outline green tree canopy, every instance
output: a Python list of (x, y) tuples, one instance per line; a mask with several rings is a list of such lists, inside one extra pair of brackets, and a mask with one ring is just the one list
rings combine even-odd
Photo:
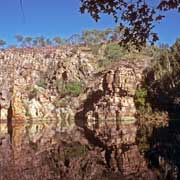
[(24, 39), (24, 37), (23, 36), (18, 34), (19, 35), (15, 35), (15, 37), (18, 42), (22, 42)]
[(26, 36), (24, 40), (26, 45), (28, 46), (32, 46), (31, 42), (32, 43), (33, 38), (28, 36), (27, 38)]
[(4, 40), (0, 39), (0, 47), (3, 47), (6, 43)]
[(53, 41), (58, 45), (60, 45), (62, 43), (62, 39), (61, 38), (57, 36), (58, 37), (54, 37)]

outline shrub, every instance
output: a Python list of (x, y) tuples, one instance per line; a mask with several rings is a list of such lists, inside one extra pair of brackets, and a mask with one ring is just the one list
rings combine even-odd
[(101, 44), (92, 44), (94, 45), (89, 45), (89, 47), (91, 50), (93, 55), (98, 55), (99, 53), (99, 51), (102, 46)]
[(36, 85), (45, 89), (46, 87), (46, 83), (44, 79), (39, 79), (41, 80), (37, 81)]
[(135, 97), (135, 103), (138, 108), (142, 108), (145, 107), (146, 103), (145, 105), (146, 101), (147, 93), (147, 89), (143, 88), (139, 88), (136, 90)]
[(100, 59), (98, 62), (98, 66), (101, 67), (106, 67), (109, 63), (110, 65), (111, 61), (107, 59)]
[(107, 59), (114, 60), (119, 60), (124, 54), (125, 50), (121, 47), (120, 46), (119, 44), (108, 44), (105, 50), (105, 56)]
[(64, 95), (68, 95), (77, 96), (81, 93), (82, 93), (83, 89), (83, 83), (81, 82), (69, 82), (64, 85), (62, 94)]

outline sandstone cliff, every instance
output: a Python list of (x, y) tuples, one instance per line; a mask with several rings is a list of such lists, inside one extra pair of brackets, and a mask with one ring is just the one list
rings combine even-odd
[[(11, 149), (11, 144), (14, 150), (9, 152), (8, 162), (10, 163), (12, 159), (15, 165), (15, 169), (11, 166), (12, 170), (22, 175), (22, 178), (27, 179), (26, 175), (31, 172), (36, 172), (37, 177), (40, 177), (42, 172), (47, 172), (52, 171), (54, 173), (52, 177), (45, 178), (61, 179), (69, 177), (71, 179), (101, 179), (103, 173), (110, 174), (116, 178), (139, 179), (156, 179), (156, 177), (148, 167), (146, 161), (140, 153), (136, 144), (137, 125), (136, 113), (136, 109), (134, 101), (134, 97), (136, 89), (141, 83), (144, 66), (144, 61), (134, 62), (128, 60), (115, 63), (102, 71), (99, 71), (96, 59), (89, 49), (78, 47), (66, 47), (62, 48), (23, 49), (9, 50), (0, 53), (0, 82), (1, 126), (0, 133), (1, 143), (0, 150), (1, 152), (0, 161), (4, 163), (3, 168), (4, 177), (7, 177), (6, 171), (10, 171), (8, 163), (6, 164), (3, 158), (6, 153), (5, 149)], [(26, 174), (26, 167), (31, 167), (31, 171), (28, 169)], [(6, 134), (9, 134), (9, 143)]]
[(57, 122), (61, 128), (64, 123), (66, 126), (70, 126), (72, 122), (73, 110), (78, 106), (79, 98), (69, 94), (63, 88), (69, 83), (76, 82), (83, 86), (87, 83), (87, 79), (91, 77), (96, 67), (94, 63), (94, 58), (92, 54), (84, 52), (79, 48), (65, 48), (61, 49), (55, 48), (45, 49), (26, 49), (8, 50), (0, 53), (0, 81), (1, 103), (1, 119), (5, 124), (8, 114), (8, 109), (10, 105), (10, 100), (12, 103), (12, 109), (13, 113), (12, 115), (13, 123), (19, 122), (38, 121), (57, 121)]

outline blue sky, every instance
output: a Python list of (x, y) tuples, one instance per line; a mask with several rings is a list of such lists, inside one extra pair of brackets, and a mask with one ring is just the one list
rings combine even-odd
[[(55, 36), (66, 37), (72, 34), (78, 33), (86, 29), (104, 29), (108, 27), (114, 27), (115, 23), (113, 22), (113, 18), (105, 15), (101, 16), (101, 19), (97, 24), (88, 14), (84, 15), (80, 14), (79, 10), (80, 4), (80, 0), (23, 0), (23, 5), (25, 16), (25, 21), (24, 21), (19, 2), (19, 0), (0, 0), (0, 20), (1, 24), (0, 33), (0, 38), (5, 39), (10, 45), (15, 43), (14, 35), (19, 34), (30, 36), (37, 36), (42, 35), (51, 38)], [(175, 39), (180, 36), (180, 15), (174, 12), (170, 12), (172, 13), (167, 13), (167, 17), (161, 24), (156, 26), (155, 31), (159, 33), (160, 41), (164, 43), (168, 43), (170, 44), (174, 43)]]

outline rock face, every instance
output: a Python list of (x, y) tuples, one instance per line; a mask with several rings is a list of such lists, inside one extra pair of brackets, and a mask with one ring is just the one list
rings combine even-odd
[[(96, 68), (96, 64), (93, 55), (89, 52), (85, 52), (80, 48), (70, 48), (31, 49), (9, 50), (0, 53), (0, 69), (0, 74), (1, 126), (0, 138), (8, 133), (10, 137), (2, 140), (0, 148), (0, 161), (3, 161), (3, 148), (8, 146), (8, 141), (12, 142), (14, 149), (8, 154), (12, 154), (13, 162), (15, 166), (12, 172), (17, 172), (22, 175), (23, 179), (27, 179), (30, 167), (36, 173), (37, 177), (41, 177), (42, 173), (49, 172), (55, 173), (52, 178), (47, 175), (47, 179), (65, 179), (69, 178), (74, 179), (101, 179), (103, 172), (110, 173), (116, 178), (133, 179), (157, 179), (147, 167), (146, 162), (139, 152), (135, 142), (137, 130), (135, 114), (136, 110), (134, 102), (134, 97), (137, 86), (141, 83), (141, 75), (144, 67), (139, 63), (120, 62), (98, 74)], [(8, 177), (5, 172), (11, 171), (6, 163), (3, 168), (4, 177)], [(27, 173), (23, 172), (27, 169)]]
[[(73, 48), (69, 47), (59, 48), (45, 48), (35, 49), (31, 48), (19, 49), (12, 49), (0, 52), (0, 87), (1, 121), (5, 124), (7, 124), (8, 111), (10, 104), (10, 100), (12, 103), (12, 118), (14, 124), (20, 123), (25, 123), (35, 121), (56, 121), (60, 130), (64, 128), (69, 128), (74, 125), (73, 121), (74, 111), (77, 107), (79, 102), (78, 97), (65, 94), (65, 96), (61, 98), (61, 94), (65, 93), (63, 88), (69, 83), (74, 82), (78, 82), (83, 84), (87, 83), (87, 79), (92, 76), (96, 65), (93, 65), (93, 55), (82, 51), (81, 48)], [(8, 129), (4, 124), (0, 135), (7, 133)]]
[[(89, 90), (87, 99), (84, 103), (84, 108), (77, 113), (77, 124), (79, 119), (84, 118), (83, 125), (92, 131), (95, 131), (97, 135), (104, 139), (104, 143), (107, 143), (106, 138), (110, 141), (108, 145), (114, 145), (118, 146), (122, 144), (130, 144), (135, 143), (136, 131), (136, 124), (135, 126), (136, 118), (135, 120), (136, 108), (134, 102), (135, 91), (138, 85), (141, 81), (140, 73), (141, 69), (132, 67), (125, 64), (119, 64), (119, 67), (112, 69), (109, 71), (105, 72), (95, 84), (93, 88), (91, 87), (92, 90)], [(108, 137), (105, 137), (104, 131), (108, 132)]]
[(93, 87), (89, 87), (88, 92), (87, 98), (79, 111), (76, 115), (76, 124), (84, 128), (86, 136), (90, 143), (94, 144), (103, 148), (106, 149), (105, 153), (108, 158), (107, 161), (108, 165), (115, 171), (120, 171), (123, 175), (128, 177), (132, 174), (136, 174), (139, 178), (146, 179), (151, 179), (155, 178), (148, 170), (146, 162), (140, 153), (136, 144), (136, 136), (137, 130), (135, 114), (136, 114), (136, 109), (134, 101), (135, 90), (141, 81), (141, 73), (142, 69), (138, 66), (132, 66), (125, 64), (118, 64), (118, 66), (106, 72), (98, 79)]

